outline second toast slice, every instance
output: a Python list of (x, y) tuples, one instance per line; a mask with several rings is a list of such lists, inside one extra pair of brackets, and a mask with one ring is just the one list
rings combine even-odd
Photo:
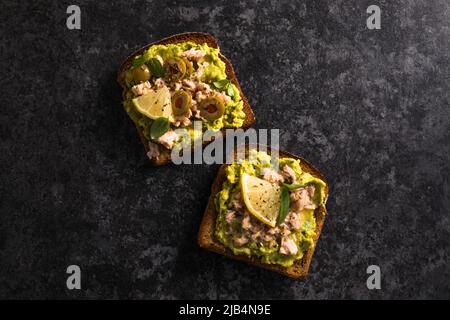
[[(238, 245), (238, 254), (236, 254), (236, 247), (231, 249), (218, 239), (217, 235), (218, 219), (221, 214), (217, 207), (218, 194), (224, 190), (225, 184), (230, 183), (230, 175), (233, 175), (229, 168), (230, 164), (225, 164), (221, 166), (211, 188), (211, 194), (204, 215), (198, 235), (198, 242), (201, 247), (211, 251), (267, 269), (280, 273), (291, 278), (300, 279), (307, 276), (312, 257), (326, 217), (326, 210), (325, 205), (328, 195), (328, 186), (325, 179), (321, 173), (303, 158), (293, 155), (283, 151), (279, 151), (279, 157), (291, 159), (298, 161), (300, 170), (314, 179), (320, 180), (324, 183), (322, 192), (323, 202), (318, 205), (313, 211), (313, 215), (315, 222), (315, 227), (308, 240), (313, 242), (312, 245), (305, 249), (301, 257), (295, 260), (289, 265), (283, 265), (275, 263), (265, 263), (261, 257), (246, 253), (245, 243), (241, 240), (242, 236), (245, 232), (244, 228), (248, 228), (259, 223), (252, 217), (249, 219), (245, 217), (241, 220), (237, 220), (237, 230), (244, 230), (238, 232), (239, 237), (234, 240), (241, 241)], [(262, 230), (263, 233), (274, 229), (266, 226)], [(256, 232), (262, 232), (257, 230), (247, 238), (251, 238)], [(234, 224), (233, 220), (231, 220), (230, 224)], [(230, 198), (234, 195), (228, 194)], [(246, 252), (251, 252), (254, 250), (249, 250)], [(268, 152), (270, 155), (270, 148)]]
[[(160, 97), (159, 91), (162, 86), (166, 86), (171, 95), (166, 100), (174, 103), (174, 93), (179, 90), (183, 108), (185, 99), (190, 101), (190, 108), (184, 116), (176, 116), (170, 124), (169, 131), (178, 127), (184, 127), (190, 131), (189, 123), (195, 119), (202, 121), (213, 129), (222, 130), (224, 134), (226, 128), (237, 128), (248, 129), (255, 121), (255, 117), (246, 97), (242, 91), (231, 63), (220, 51), (217, 41), (213, 36), (204, 33), (192, 32), (175, 35), (149, 44), (130, 55), (120, 67), (117, 79), (122, 88), (125, 109), (132, 119), (136, 127), (147, 154), (154, 165), (163, 165), (171, 161), (171, 149), (177, 141), (174, 134), (156, 138), (152, 137), (151, 127), (157, 116), (154, 111), (144, 115), (132, 100), (147, 93)], [(197, 111), (202, 107), (206, 110), (212, 110), (212, 119), (207, 119), (210, 115), (203, 110)], [(220, 120), (216, 114), (223, 108), (223, 115)], [(170, 110), (161, 113), (161, 118), (166, 117)], [(194, 76), (202, 68), (204, 74)], [(142, 102), (144, 111), (150, 107)], [(180, 73), (184, 73), (179, 79), (175, 79)], [(157, 103), (157, 98), (148, 100)]]

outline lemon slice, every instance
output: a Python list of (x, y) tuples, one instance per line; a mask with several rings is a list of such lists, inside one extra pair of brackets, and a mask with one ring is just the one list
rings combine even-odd
[(165, 117), (172, 121), (173, 121), (173, 114), (171, 102), (171, 98), (169, 90), (166, 86), (153, 91), (152, 90), (146, 94), (133, 99), (132, 100), (134, 105), (139, 112), (144, 115), (154, 120), (160, 117)]
[(275, 227), (280, 209), (281, 187), (277, 184), (272, 184), (265, 180), (244, 173), (241, 178), (241, 190), (245, 205), (250, 213), (256, 218), (262, 222), (272, 227)]

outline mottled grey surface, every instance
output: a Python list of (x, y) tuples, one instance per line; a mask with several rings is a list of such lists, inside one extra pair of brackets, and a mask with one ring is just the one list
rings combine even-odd
[[(0, 298), (263, 298), (267, 299), (356, 298), (450, 298), (450, 188), (449, 181), (450, 141), (450, 3), (446, 1), (257, 1), (249, 3), (197, 1), (119, 1), (98, 3), (78, 0), (82, 13), (82, 31), (71, 31), (66, 28), (66, 7), (72, 2), (2, 1), (0, 13), (1, 94), (0, 131), (1, 156), (0, 213)], [(185, 31), (205, 31), (218, 37), (223, 52), (233, 62), (242, 86), (257, 116), (256, 128), (281, 128), (282, 147), (311, 161), (324, 172), (331, 185), (329, 214), (311, 266), (310, 278), (299, 282), (201, 250), (196, 243), (196, 234), (218, 165), (150, 167), (134, 128), (120, 105), (120, 90), (114, 79), (121, 60), (135, 49), (161, 37)], [(82, 269), (82, 291), (65, 290), (66, 266), (77, 263)], [(365, 285), (367, 265), (378, 264), (382, 271), (382, 291), (368, 291)], [(366, 8), (373, 3), (382, 8), (382, 30), (366, 29)]]

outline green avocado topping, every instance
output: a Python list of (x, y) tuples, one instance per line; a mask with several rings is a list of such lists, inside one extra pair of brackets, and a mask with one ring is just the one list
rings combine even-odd
[[(241, 224), (234, 222), (230, 225), (226, 218), (227, 212), (232, 209), (232, 203), (235, 195), (241, 191), (239, 182), (242, 174), (246, 173), (250, 175), (261, 177), (261, 169), (267, 168), (271, 168), (270, 157), (267, 153), (255, 150), (251, 150), (249, 160), (244, 160), (233, 163), (226, 167), (226, 178), (222, 185), (221, 190), (215, 195), (215, 203), (218, 214), (216, 221), (215, 237), (235, 254), (257, 257), (262, 263), (271, 264), (277, 264), (287, 267), (291, 266), (294, 262), (302, 258), (307, 251), (314, 245), (314, 239), (316, 235), (316, 221), (314, 209), (303, 209), (301, 212), (301, 224), (299, 229), (292, 231), (290, 237), (295, 243), (298, 249), (297, 253), (293, 255), (288, 255), (280, 253), (280, 241), (273, 241), (266, 242), (250, 241), (242, 245), (236, 246), (232, 235), (239, 235), (243, 232)], [(301, 186), (296, 187), (304, 187), (314, 183), (315, 189), (313, 203), (317, 207), (325, 202), (324, 193), (325, 183), (321, 180), (312, 176), (308, 173), (302, 171), (300, 164), (300, 160), (289, 158), (279, 158), (275, 167), (282, 168), (287, 165), (295, 172), (296, 180)], [(285, 183), (283, 186), (287, 193), (295, 188)]]
[[(219, 130), (223, 128), (237, 128), (242, 127), (245, 118), (245, 114), (243, 110), (243, 101), (236, 86), (227, 79), (225, 63), (219, 57), (219, 49), (209, 47), (207, 44), (199, 44), (189, 41), (187, 42), (163, 45), (154, 45), (149, 48), (141, 55), (136, 57), (132, 62), (132, 66), (125, 74), (125, 78), (126, 88), (124, 94), (124, 106), (131, 119), (140, 127), (143, 129), (143, 133), (146, 138), (151, 140), (151, 126), (153, 121), (137, 111), (132, 102), (133, 95), (131, 88), (136, 84), (133, 77), (133, 70), (137, 67), (143, 64), (147, 65), (153, 78), (164, 77), (165, 73), (162, 62), (177, 59), (182, 59), (182, 53), (191, 49), (204, 51), (205, 55), (200, 60), (192, 64), (194, 72), (201, 67), (201, 81), (209, 85), (213, 89), (223, 93), (230, 97), (229, 101), (225, 106), (224, 114), (220, 118), (212, 120), (202, 119), (204, 126), (204, 130)], [(190, 73), (186, 72), (182, 79), (189, 79)], [(180, 64), (185, 64), (184, 60)]]

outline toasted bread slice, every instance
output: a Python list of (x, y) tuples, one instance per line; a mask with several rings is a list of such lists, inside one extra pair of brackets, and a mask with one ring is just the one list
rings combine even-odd
[[(316, 235), (314, 241), (314, 246), (308, 250), (302, 259), (298, 260), (290, 267), (284, 267), (280, 265), (272, 264), (265, 264), (255, 257), (250, 257), (243, 255), (235, 255), (232, 251), (217, 240), (215, 236), (216, 220), (218, 212), (216, 210), (214, 199), (216, 195), (221, 189), (222, 185), (226, 178), (225, 171), (228, 164), (224, 164), (220, 168), (211, 188), (211, 192), (198, 235), (198, 243), (200, 247), (238, 260), (244, 261), (253, 265), (277, 272), (289, 277), (296, 279), (301, 279), (307, 276), (311, 260), (325, 220), (326, 212), (325, 202), (315, 210), (316, 228)], [(300, 164), (303, 171), (309, 173), (315, 177), (319, 178), (326, 183), (325, 191), (325, 201), (328, 196), (328, 185), (322, 174), (308, 162), (302, 158), (288, 153), (284, 151), (279, 151), (279, 157), (287, 157), (300, 160)], [(267, 151), (270, 155), (270, 149), (268, 146)]]
[[(212, 48), (219, 48), (217, 40), (209, 34), (196, 32), (191, 32), (189, 33), (184, 33), (171, 36), (149, 44), (136, 51), (127, 58), (122, 64), (119, 70), (117, 80), (124, 92), (126, 87), (125, 82), (125, 73), (130, 67), (132, 62), (136, 56), (140, 55), (153, 45), (164, 44), (178, 43), (190, 41), (196, 43), (201, 44), (205, 43)], [(237, 88), (243, 101), (243, 110), (245, 114), (244, 122), (241, 128), (243, 129), (247, 129), (252, 126), (255, 121), (255, 117), (251, 107), (249, 104), (247, 99), (243, 93), (231, 63), (225, 56), (220, 53), (219, 56), (226, 66), (226, 73), (227, 77)], [(167, 149), (160, 145), (159, 144), (160, 156), (156, 159), (151, 160), (153, 165), (158, 166), (166, 164), (172, 160), (170, 156), (171, 150)], [(147, 153), (149, 150), (148, 141), (140, 128), (136, 126), (138, 133)], [(225, 134), (225, 128), (221, 131)]]

